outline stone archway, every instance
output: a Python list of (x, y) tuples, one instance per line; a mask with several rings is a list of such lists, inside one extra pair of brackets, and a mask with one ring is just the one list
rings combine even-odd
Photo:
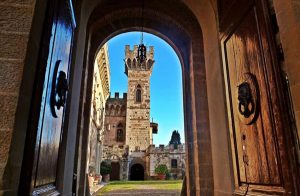
[(144, 168), (141, 164), (137, 163), (135, 164), (133, 164), (130, 169), (130, 180), (135, 181), (145, 180), (144, 179)]
[[(183, 70), (184, 86), (187, 148), (189, 154), (187, 166), (188, 180), (188, 193), (198, 194), (232, 195), (233, 189), (232, 165), (228, 145), (228, 131), (225, 106), (222, 67), (220, 60), (219, 32), (218, 25), (219, 21), (218, 12), (217, 0), (164, 0), (163, 2), (155, 1), (146, 1), (147, 12), (159, 17), (148, 18), (145, 30), (161, 37), (168, 41), (174, 48), (180, 57), (183, 65), (189, 64)], [(100, 45), (115, 35), (120, 33), (139, 29), (141, 19), (134, 10), (138, 10), (139, 5), (138, 1), (131, 0), (125, 1), (87, 0), (74, 1), (78, 26), (75, 39), (71, 83), (69, 106), (72, 105), (65, 114), (68, 118), (63, 136), (65, 140), (61, 152), (66, 155), (60, 160), (58, 188), (66, 195), (70, 195), (72, 191), (72, 185), (77, 185), (71, 181), (74, 176), (73, 169), (73, 164), (76, 145), (80, 148), (76, 160), (84, 160), (86, 146), (83, 120), (87, 110), (79, 107), (87, 103), (90, 94), (88, 88), (90, 80), (88, 76), (92, 71), (91, 63), (96, 49), (95, 45)], [(2, 107), (6, 112), (5, 118), (9, 125), (4, 135), (6, 142), (4, 146), (5, 150), (3, 154), (9, 156), (7, 164), (0, 166), (5, 168), (5, 172), (2, 176), (6, 183), (0, 181), (0, 186), (4, 193), (16, 193), (20, 179), (21, 164), (24, 152), (25, 140), (28, 128), (31, 108), (30, 104), (35, 94), (35, 77), (39, 70), (37, 61), (38, 57), (45, 14), (47, 10), (47, 0), (35, 0), (23, 2), (9, 3), (11, 7), (18, 6), (18, 10), (26, 9), (26, 14), (16, 18), (16, 22), (34, 21), (26, 23), (26, 29), (21, 28), (14, 32), (10, 31), (11, 25), (6, 25), (3, 32), (5, 43), (10, 52), (1, 55), (9, 58), (9, 62), (21, 67), (12, 70), (24, 70), (22, 76), (12, 80), (17, 84), (13, 91), (6, 95), (2, 101), (6, 107)], [(75, 163), (75, 174), (79, 175), (78, 189), (84, 190), (85, 180), (84, 174), (86, 166)], [(286, 15), (280, 13), (281, 4), (276, 3), (276, 7), (279, 11), (275, 12), (280, 16), (279, 25), (288, 21)], [(287, 48), (293, 52), (298, 51), (284, 40), (283, 45), (285, 55), (289, 58)], [(110, 14), (115, 15), (117, 10), (121, 11), (124, 7), (124, 15), (119, 14), (119, 20), (110, 18)], [(193, 24), (197, 24), (195, 29), (199, 29), (199, 23), (201, 23), (204, 39), (202, 39), (202, 31), (195, 33)], [(183, 31), (186, 36), (180, 37), (176, 30)], [(206, 67), (203, 61), (199, 64), (195, 59), (205, 59)], [(9, 13), (14, 13), (16, 9), (10, 9)], [(104, 19), (98, 23), (97, 27), (96, 22), (100, 18)], [(190, 21), (190, 15), (193, 21), (196, 17), (196, 23)], [(94, 10), (100, 14), (91, 14)], [(190, 22), (190, 28), (184, 28)], [(283, 31), (292, 34), (294, 31)], [(173, 22), (168, 23), (167, 17)], [(19, 93), (19, 83), (22, 84)], [(289, 16), (290, 12), (283, 12)], [(290, 59), (291, 63), (297, 62)], [(13, 43), (21, 43), (21, 46)], [(203, 155), (204, 159), (198, 158)], [(160, 7), (157, 3), (162, 3)], [(285, 6), (290, 6), (288, 2)], [(289, 36), (290, 40), (294, 36)], [(11, 70), (11, 66), (6, 66)], [(2, 6), (6, 6), (6, 2)], [(81, 171), (77, 170), (77, 166)]]
[[(114, 36), (124, 32), (134, 31), (138, 31), (142, 25), (145, 32), (151, 33), (163, 39), (172, 46), (179, 58), (182, 66), (184, 97), (185, 128), (187, 159), (187, 166), (186, 173), (187, 177), (188, 191), (197, 193), (203, 185), (202, 191), (213, 192), (213, 182), (212, 161), (209, 126), (208, 122), (209, 120), (207, 96), (206, 77), (202, 31), (198, 21), (194, 15), (186, 5), (180, 1), (160, 1), (156, 0), (152, 1), (145, 1), (143, 18), (141, 14), (142, 1), (135, 0), (127, 1), (102, 1), (94, 10), (89, 18), (87, 29), (89, 43), (86, 48), (86, 60), (83, 67), (84, 71), (85, 82), (82, 88), (83, 101), (91, 95), (91, 79), (93, 71), (93, 63), (97, 52), (104, 43)], [(85, 105), (83, 110), (87, 115), (89, 112), (89, 105), (88, 101), (84, 101)], [(205, 159), (198, 158), (205, 154)], [(196, 179), (200, 179), (200, 175), (202, 180), (198, 182)], [(167, 5), (172, 2), (172, 7)], [(86, 122), (83, 127), (87, 126)]]

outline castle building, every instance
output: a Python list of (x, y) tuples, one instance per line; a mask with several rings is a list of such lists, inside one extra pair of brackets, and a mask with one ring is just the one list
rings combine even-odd
[(148, 52), (144, 55), (148, 57), (142, 62), (138, 57), (138, 46), (134, 46), (133, 50), (131, 50), (129, 45), (125, 45), (125, 73), (128, 78), (128, 92), (123, 94), (123, 98), (119, 97), (119, 93), (115, 93), (115, 97), (111, 97), (107, 100), (106, 105), (105, 125), (106, 129), (105, 134), (103, 155), (102, 159), (110, 162), (112, 166), (111, 180), (117, 180), (122, 179), (143, 180), (147, 177), (145, 157), (147, 148), (152, 144), (152, 134), (157, 133), (158, 127), (157, 123), (150, 122), (150, 78), (154, 62), (154, 49), (151, 45)]
[[(122, 98), (117, 91), (114, 97), (109, 97), (106, 103), (105, 124), (106, 130), (105, 130), (103, 154), (102, 160), (109, 162), (112, 167), (111, 180), (140, 180), (149, 179), (155, 177), (154, 168), (159, 164), (166, 164), (171, 172), (171, 169), (178, 177), (182, 177), (182, 162), (184, 162), (184, 148), (181, 146), (180, 150), (175, 150), (171, 147), (156, 149), (153, 143), (153, 134), (158, 134), (158, 124), (150, 121), (150, 79), (154, 62), (154, 49), (151, 45), (146, 55), (147, 59), (141, 63), (139, 58), (137, 58), (139, 48), (135, 45), (132, 51), (129, 46), (125, 45), (125, 73), (128, 78), (128, 92), (123, 94)], [(176, 165), (176, 169), (171, 167), (172, 160)], [(181, 168), (177, 170), (177, 161)]]

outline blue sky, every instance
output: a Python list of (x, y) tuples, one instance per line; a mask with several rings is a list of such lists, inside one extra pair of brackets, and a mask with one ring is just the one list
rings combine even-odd
[[(163, 40), (151, 34), (144, 33), (144, 44), (147, 46), (154, 46), (154, 56), (155, 62), (150, 82), (150, 95), (151, 99), (150, 112), (151, 116), (159, 125), (159, 130), (157, 135), (154, 134), (154, 144), (168, 144), (173, 130), (179, 130), (181, 137), (181, 142), (184, 143), (184, 129), (183, 106), (182, 81), (181, 66), (178, 57), (172, 47)], [(108, 43), (110, 65), (111, 75), (111, 93), (113, 96), (115, 92), (120, 92), (121, 96), (123, 92), (127, 92), (127, 77), (124, 73), (124, 65), (125, 45), (131, 45), (131, 46), (140, 44), (141, 32), (130, 32), (128, 33), (121, 34), (109, 40)]]

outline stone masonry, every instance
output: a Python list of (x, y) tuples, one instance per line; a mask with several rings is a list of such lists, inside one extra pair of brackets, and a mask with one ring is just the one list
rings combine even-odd
[[(150, 125), (150, 78), (152, 71), (154, 60), (153, 61), (154, 52), (154, 48), (150, 46), (147, 55), (147, 60), (140, 64), (137, 58), (138, 47), (139, 46), (135, 45), (133, 50), (130, 50), (130, 46), (126, 44), (125, 51), (125, 72), (128, 77), (128, 92), (127, 103), (126, 126), (126, 143), (128, 144), (130, 152), (135, 151), (137, 149), (142, 150), (146, 150), (150, 144), (150, 136), (151, 132)], [(140, 88), (141, 92), (141, 100), (139, 103), (137, 100), (137, 88)]]
[[(22, 84), (22, 77), (24, 69), (27, 47), (29, 40), (32, 23), (35, 4), (35, 0), (0, 0), (0, 41), (1, 45), (0, 56), (0, 111), (1, 115), (0, 120), (0, 195), (2, 195), (2, 190), (4, 191), (9, 188), (12, 177), (4, 175), (5, 167), (8, 171), (7, 163), (12, 144), (13, 131), (15, 128), (15, 120), (17, 113), (17, 106), (19, 97), (28, 98), (27, 94), (20, 94), (28, 89), (23, 88), (20, 92), (20, 88)], [(9, 166), (12, 171), (20, 171), (22, 159), (20, 159), (14, 163), (14, 166)], [(28, 108), (29, 108), (29, 104), (22, 107), (24, 112)], [(30, 58), (32, 64), (34, 59), (35, 58)], [(31, 82), (27, 80), (27, 84)]]
[(158, 165), (163, 164), (165, 164), (168, 168), (169, 174), (169, 178), (172, 179), (183, 179), (183, 178), (185, 174), (185, 148), (184, 144), (180, 144), (176, 149), (173, 144), (165, 146), (161, 145), (160, 145), (156, 148), (155, 145), (151, 145), (148, 147), (145, 159), (146, 159), (146, 169), (147, 175), (150, 179), (154, 179), (156, 178), (155, 169)]

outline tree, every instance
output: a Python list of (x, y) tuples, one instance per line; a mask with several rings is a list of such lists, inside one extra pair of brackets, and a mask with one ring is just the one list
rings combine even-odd
[(175, 129), (172, 133), (171, 139), (169, 143), (169, 145), (173, 144), (175, 149), (179, 148), (178, 147), (178, 145), (182, 144), (181, 143), (180, 139), (181, 140), (179, 132), (176, 130)]

